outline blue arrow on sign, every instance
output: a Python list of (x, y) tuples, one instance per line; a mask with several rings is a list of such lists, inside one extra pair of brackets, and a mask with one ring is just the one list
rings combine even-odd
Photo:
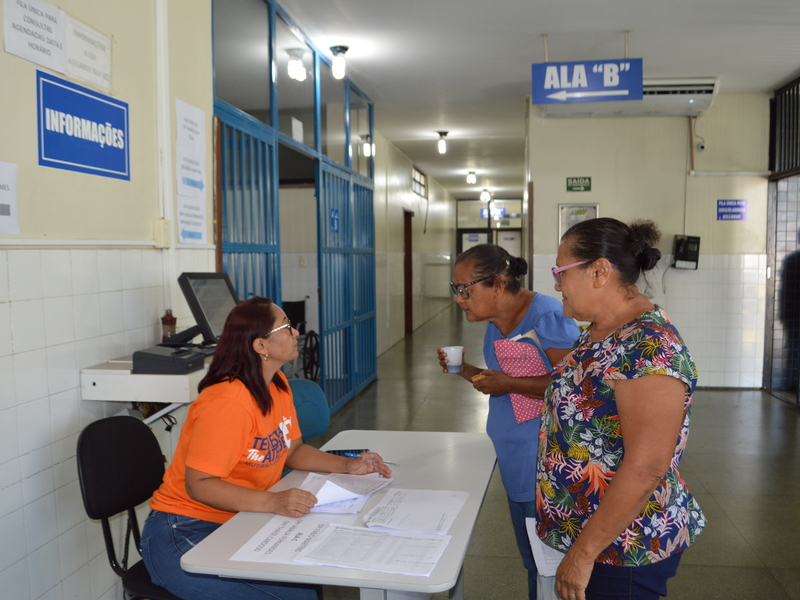
[(642, 96), (643, 79), (642, 72), (642, 59), (616, 59), (613, 60), (554, 63), (541, 63), (532, 65), (532, 80), (533, 104), (561, 104), (571, 102), (588, 102), (622, 100), (640, 100)]

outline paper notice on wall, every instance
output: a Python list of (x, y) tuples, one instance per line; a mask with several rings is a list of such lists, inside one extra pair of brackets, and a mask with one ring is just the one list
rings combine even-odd
[(111, 43), (110, 39), (72, 17), (67, 16), (66, 35), (67, 73), (70, 75), (95, 85), (105, 90), (109, 90), (111, 86)]
[(66, 53), (65, 49), (66, 29), (66, 14), (58, 8), (40, 0), (4, 0), (4, 47), (7, 52), (61, 73), (66, 72)]
[(19, 234), (19, 224), (17, 208), (17, 165), (10, 163), (0, 162), (0, 234)]
[(207, 244), (207, 237), (206, 203), (204, 197), (200, 198), (187, 197), (178, 195), (177, 200), (177, 220), (179, 240), (180, 243), (198, 244)]
[(177, 126), (176, 149), (177, 189), (178, 195), (194, 198), (205, 198), (206, 178), (205, 143), (205, 116), (203, 111), (184, 102), (176, 99), (176, 118)]

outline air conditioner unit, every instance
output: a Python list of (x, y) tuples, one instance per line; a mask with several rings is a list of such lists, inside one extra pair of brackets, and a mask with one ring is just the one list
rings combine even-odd
[(694, 79), (644, 79), (643, 84), (643, 100), (595, 102), (580, 102), (557, 104), (546, 104), (540, 105), (542, 116), (550, 118), (654, 116), (698, 116), (710, 107), (718, 92), (719, 82), (718, 78), (698, 78)]

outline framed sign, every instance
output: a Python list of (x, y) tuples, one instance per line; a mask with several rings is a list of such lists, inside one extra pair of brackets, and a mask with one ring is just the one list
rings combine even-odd
[(580, 222), (599, 217), (599, 204), (559, 204), (558, 240), (560, 241), (562, 237), (571, 226)]

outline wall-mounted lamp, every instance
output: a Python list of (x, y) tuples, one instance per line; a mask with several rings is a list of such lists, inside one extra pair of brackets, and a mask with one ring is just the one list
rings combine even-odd
[(301, 48), (290, 48), (285, 50), (290, 58), (287, 67), (289, 77), (297, 81), (301, 82), (306, 80), (307, 74), (302, 58), (305, 50)]
[(484, 189), (481, 193), (479, 198), (481, 201), (488, 202), (491, 200), (491, 195), (488, 189)]
[(466, 179), (467, 184), (475, 184), (476, 182), (476, 174), (474, 171), (470, 171), (467, 176)]
[(340, 80), (345, 77), (346, 65), (345, 55), (349, 48), (348, 46), (340, 45), (329, 47), (333, 55), (332, 62), (332, 74), (334, 78)]
[(449, 131), (438, 131), (439, 137), (438, 143), (437, 147), (440, 154), (445, 154), (447, 150), (447, 145), (445, 139)]
[(361, 136), (362, 142), (363, 140), (362, 147), (362, 152), (363, 156), (368, 157), (375, 155), (375, 144), (371, 143), (370, 136), (367, 134)]

